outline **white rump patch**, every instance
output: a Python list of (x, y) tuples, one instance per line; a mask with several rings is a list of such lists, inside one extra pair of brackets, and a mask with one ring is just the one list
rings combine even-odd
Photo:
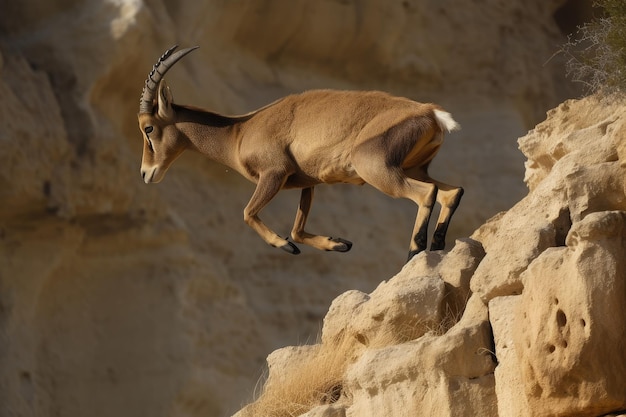
[(448, 132), (459, 130), (461, 129), (461, 126), (453, 119), (451, 114), (445, 111), (434, 109), (435, 118), (440, 128)]

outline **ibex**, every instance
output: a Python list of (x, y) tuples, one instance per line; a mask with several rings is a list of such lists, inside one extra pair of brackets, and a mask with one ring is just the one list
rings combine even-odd
[(463, 195), (463, 188), (445, 184), (429, 177), (427, 169), (442, 144), (444, 131), (452, 131), (460, 128), (450, 114), (435, 104), (424, 104), (378, 92), (315, 90), (285, 97), (249, 114), (230, 117), (188, 106), (174, 104), (172, 95), (163, 78), (167, 71), (183, 57), (198, 47), (177, 50), (175, 45), (161, 56), (147, 78), (141, 98), (138, 119), (144, 140), (141, 172), (145, 183), (160, 182), (173, 161), (187, 149), (198, 151), (214, 161), (230, 167), (257, 185), (244, 211), (244, 220), (268, 244), (294, 254), (301, 253), (296, 245), (275, 233), (260, 220), (259, 213), (281, 189), (297, 188), (302, 190), (291, 236), (293, 242), (306, 244), (322, 250), (345, 252), (351, 249), (352, 243), (341, 238), (317, 235), (304, 231), (314, 193), (314, 186), (323, 183), (369, 184), (390, 196), (410, 199), (417, 204), (418, 209), (409, 250), (409, 259), (426, 248), (428, 225), (434, 203), (439, 202), (441, 209), (430, 250), (443, 250), (449, 222)]

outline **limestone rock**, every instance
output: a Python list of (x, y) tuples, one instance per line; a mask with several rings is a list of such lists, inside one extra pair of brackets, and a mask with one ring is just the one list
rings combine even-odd
[[(490, 415), (495, 410), (492, 348), (486, 307), (477, 296), (463, 303), (463, 312), (443, 308), (452, 305), (450, 300), (469, 295), (468, 280), (484, 254), (477, 241), (460, 240), (451, 252), (425, 252), (415, 257), (395, 277), (381, 284), (370, 294), (350, 290), (334, 300), (324, 321), (321, 344), (300, 348), (290, 348), (279, 350), (268, 357), (269, 375), (264, 391), (257, 401), (240, 412), (237, 417), (280, 414), (290, 410), (289, 404), (302, 403), (293, 399), (294, 394), (285, 392), (286, 387), (292, 387), (300, 380), (317, 381), (320, 376), (314, 369), (328, 369), (330, 363), (333, 370), (344, 369), (338, 381), (325, 385), (337, 388), (339, 394), (331, 404), (317, 406), (306, 414), (312, 416), (335, 415), (357, 416), (406, 415), (427, 410), (446, 410), (444, 415)], [(314, 406), (329, 398), (329, 392), (319, 389), (303, 397), (314, 398), (309, 403)], [(271, 407), (276, 397), (283, 397), (283, 412)], [(320, 352), (333, 352), (329, 359), (320, 360)], [(437, 372), (423, 372), (433, 367)], [(464, 317), (456, 324), (461, 313)], [(309, 363), (317, 364), (309, 369)]]
[[(402, 340), (411, 340), (423, 334), (440, 323), (440, 305), (444, 296), (445, 285), (439, 276), (425, 276), (419, 277), (402, 272), (387, 282), (383, 282), (368, 296), (368, 300), (353, 310), (344, 328), (362, 344), (368, 347), (384, 346)], [(336, 318), (326, 317), (325, 321), (332, 323)]]
[(528, 268), (525, 287), (516, 315), (514, 338), (527, 398), (534, 415), (599, 415), (626, 407), (626, 359), (623, 348), (626, 337), (626, 280), (626, 211), (610, 211), (592, 213), (573, 226), (568, 235), (567, 247), (550, 249), (541, 254)]
[(346, 417), (346, 412), (345, 407), (336, 405), (330, 405), (326, 406), (319, 406), (314, 408), (308, 412), (302, 415), (302, 417)]
[(492, 298), (489, 303), (489, 318), (492, 328), (498, 364), (494, 372), (497, 401), (497, 417), (525, 417), (531, 415), (526, 395), (524, 395), (525, 389), (524, 379), (520, 371), (520, 367), (516, 345), (514, 339), (516, 329), (512, 324), (516, 316), (516, 310), (521, 301), (521, 296), (505, 296)]
[[(622, 415), (626, 407), (626, 236), (626, 211), (624, 207), (626, 170), (622, 144), (625, 136), (626, 107), (618, 100), (590, 98), (569, 102), (548, 114), (548, 119), (520, 140), (520, 146), (529, 157), (527, 165), (530, 193), (517, 204), (484, 224), (469, 239), (459, 240), (450, 252), (426, 252), (417, 256), (396, 276), (369, 294), (352, 290), (336, 298), (325, 319), (322, 343), (313, 348), (330, 350), (341, 333), (353, 348), (344, 357), (344, 372), (338, 383), (335, 378), (333, 403), (325, 404), (319, 400), (329, 394), (320, 395), (304, 416), (338, 415), (351, 417), (428, 415), (447, 416), (579, 416)], [(386, 317), (401, 317), (406, 323), (421, 316), (437, 320), (433, 312), (443, 307), (451, 293), (457, 302), (467, 296), (458, 312), (463, 316), (451, 326), (443, 326), (444, 314), (438, 317), (440, 326), (432, 331), (415, 333), (413, 341), (400, 338), (401, 326)], [(365, 334), (394, 334), (384, 343), (361, 343)], [(433, 290), (433, 283), (444, 282), (444, 296)], [(290, 372), (273, 366), (273, 373)], [(377, 312), (382, 312), (380, 321), (373, 320)], [(406, 305), (406, 299), (423, 305)], [(402, 299), (403, 289), (411, 296)]]
[(442, 258), (440, 263), (436, 265), (435, 270), (439, 272), (446, 285), (446, 294), (443, 307), (444, 315), (457, 318), (462, 316), (466, 305), (471, 295), (470, 285), (470, 281), (478, 266), (485, 256), (485, 252), (483, 246), (478, 242), (468, 238), (463, 239), (459, 239), (449, 253), (445, 254)]
[[(579, 165), (588, 165), (617, 160), (617, 147), (624, 142), (620, 140), (620, 132), (623, 128), (623, 121), (621, 117), (624, 111), (618, 100), (603, 100), (594, 97), (590, 97), (582, 101), (569, 100), (548, 112), (548, 120), (539, 124), (525, 136), (519, 140), (519, 148), (527, 156), (525, 182), (532, 192), (547, 175), (557, 162), (568, 155), (574, 154), (576, 161)], [(586, 109), (582, 113), (581, 108)]]
[(492, 297), (521, 293), (523, 286), (521, 275), (531, 261), (547, 248), (559, 245), (563, 240), (568, 229), (570, 220), (565, 193), (560, 189), (563, 185), (546, 182), (532, 194), (525, 198), (505, 213), (491, 219), (477, 230), (471, 237), (481, 243), (485, 249), (486, 255), (478, 267), (470, 285), (472, 291), (481, 295), (487, 303)]
[(469, 295), (469, 280), (484, 254), (479, 243), (468, 239), (457, 241), (455, 246), (449, 253), (435, 252), (423, 252), (416, 256), (394, 277), (382, 283), (370, 294), (350, 290), (334, 300), (325, 318), (322, 333), (322, 340), (327, 343), (346, 334), (357, 339), (364, 346), (372, 348), (415, 339), (428, 331), (440, 331), (446, 327), (450, 327), (462, 314)]
[[(434, 178), (464, 186), (467, 192), (450, 228), (449, 245), (524, 196), (522, 156), (513, 140), (541, 120), (545, 111), (574, 94), (556, 58), (545, 65), (563, 39), (555, 13), (565, 0), (509, 2), (486, 0), (479, 5), (462, 0), (444, 2), (351, 0), (333, 1), (170, 1), (3, 1), (0, 10), (0, 335), (0, 405), (11, 415), (111, 416), (138, 415), (226, 416), (249, 400), (269, 351), (314, 338), (333, 298), (349, 289), (360, 290), (335, 307), (345, 315), (383, 279), (396, 275), (404, 261), (415, 209), (412, 203), (395, 201), (367, 187), (319, 187), (309, 224), (312, 231), (342, 236), (356, 243), (351, 252), (342, 256), (305, 249), (297, 260), (266, 246), (241, 220), (241, 212), (252, 192), (252, 185), (231, 172), (196, 155), (183, 155), (160, 186), (147, 187), (138, 173), (142, 142), (135, 119), (142, 85), (156, 58), (172, 44), (202, 46), (167, 75), (177, 103), (198, 105), (222, 113), (245, 113), (286, 94), (312, 88), (380, 89), (421, 101), (435, 101), (453, 113), (464, 129), (450, 136), (431, 167)], [(498, 244), (482, 238), (457, 244), (451, 254), (425, 254), (412, 265), (431, 269), (427, 274), (411, 271), (413, 277), (428, 276), (438, 292), (440, 318), (449, 312), (457, 321), (470, 295), (469, 280), (487, 248), (490, 264)], [(285, 191), (263, 213), (263, 219), (285, 235), (290, 230), (298, 195)], [(588, 203), (579, 199), (575, 210), (583, 214), (607, 200), (599, 194)], [(544, 247), (566, 232), (545, 230)], [(618, 190), (619, 169), (605, 189)], [(400, 287), (386, 301), (403, 300)], [(377, 332), (372, 320), (359, 331)], [(625, 154), (623, 143), (618, 145), (617, 156)], [(530, 247), (522, 259), (536, 256)], [(495, 293), (484, 284), (481, 294)], [(415, 305), (404, 316), (420, 309)]]
[(344, 394), (349, 400), (346, 410), (346, 416), (399, 416), (431, 413), (454, 416), (495, 415), (495, 400), (493, 372), (494, 365), (490, 353), (490, 334), (485, 307), (478, 297), (469, 301), (465, 317), (444, 335), (429, 333), (413, 341), (381, 348), (366, 350), (353, 365), (349, 366), (343, 388)]
[(549, 119), (520, 140), (520, 148), (527, 153), (527, 180), (531, 193), (504, 214), (495, 217), (479, 228), (471, 237), (482, 243), (487, 254), (471, 283), (472, 290), (481, 294), (485, 301), (497, 296), (521, 293), (524, 284), (522, 274), (531, 261), (547, 248), (564, 245), (566, 236), (572, 223), (579, 221), (589, 213), (601, 210), (626, 210), (624, 171), (623, 163), (617, 159), (617, 150), (626, 131), (624, 124), (626, 117), (623, 106), (617, 100), (601, 102), (596, 98), (591, 97), (584, 100), (568, 102), (549, 113)]

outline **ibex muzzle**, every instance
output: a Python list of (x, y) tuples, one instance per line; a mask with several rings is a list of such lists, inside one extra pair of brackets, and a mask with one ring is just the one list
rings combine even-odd
[(451, 115), (435, 104), (425, 104), (379, 92), (315, 90), (285, 97), (249, 114), (230, 117), (192, 107), (174, 104), (170, 90), (162, 79), (165, 74), (180, 58), (197, 48), (188, 48), (175, 52), (176, 46), (164, 52), (149, 75), (141, 98), (138, 120), (144, 139), (144, 146), (141, 173), (145, 183), (160, 182), (173, 161), (186, 149), (198, 151), (213, 160), (230, 167), (257, 185), (244, 213), (244, 221), (269, 244), (293, 254), (300, 252), (295, 244), (275, 233), (262, 222), (258, 214), (282, 188), (302, 188), (301, 197), (291, 235), (291, 240), (323, 250), (344, 252), (350, 250), (352, 243), (344, 239), (313, 234), (304, 230), (313, 198), (315, 185), (323, 183), (369, 184), (390, 196), (410, 199), (417, 204), (418, 210), (409, 249), (409, 259), (426, 248), (428, 224), (435, 201), (442, 205), (430, 250), (443, 250), (449, 222), (462, 197), (463, 189), (434, 180), (427, 173), (428, 166), (442, 145), (444, 132), (460, 129)]

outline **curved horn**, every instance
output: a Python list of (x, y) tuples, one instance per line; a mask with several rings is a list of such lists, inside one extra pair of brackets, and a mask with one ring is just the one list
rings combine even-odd
[(140, 100), (139, 113), (151, 113), (153, 109), (153, 100), (156, 92), (156, 88), (163, 77), (172, 66), (183, 57), (192, 51), (198, 48), (199, 46), (184, 49), (174, 52), (178, 45), (174, 45), (161, 56), (149, 74), (142, 92), (142, 95)]

